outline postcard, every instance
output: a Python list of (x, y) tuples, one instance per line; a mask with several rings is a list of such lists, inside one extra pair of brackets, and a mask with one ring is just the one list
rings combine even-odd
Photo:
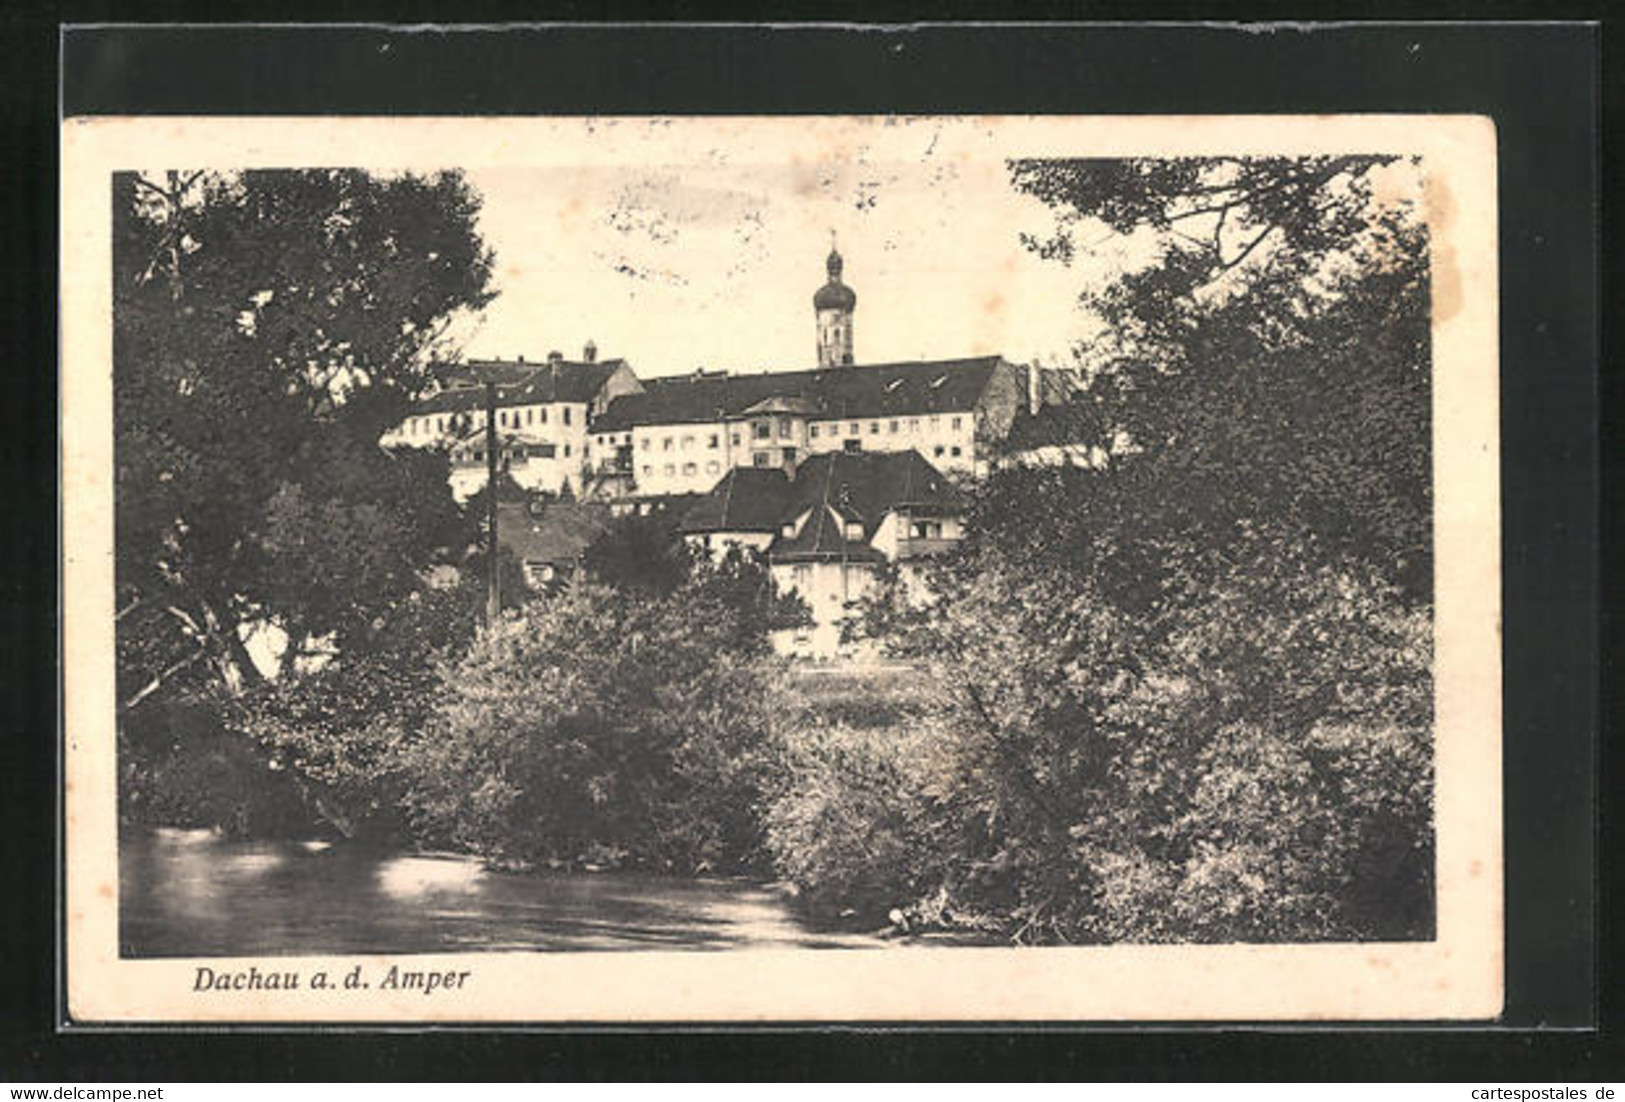
[(1261, 117), (67, 118), (62, 131), (62, 464), (66, 1006), (73, 1023), (1165, 1022), (1494, 1019), (1503, 1004), (1496, 144), (1484, 117)]

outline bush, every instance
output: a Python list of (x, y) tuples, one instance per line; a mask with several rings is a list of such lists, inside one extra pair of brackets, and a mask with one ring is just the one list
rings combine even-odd
[(267, 758), (248, 742), (226, 728), (219, 708), (205, 699), (157, 704), (130, 714), (120, 726), (118, 741), (120, 821), (129, 824), (217, 830), (235, 837), (288, 837), (309, 833), (316, 818), (295, 779), (271, 767)]
[(513, 865), (623, 863), (683, 872), (748, 869), (762, 858), (757, 796), (764, 786), (767, 687), (765, 634), (757, 614), (732, 602), (730, 580), (704, 569), (669, 598), (621, 592), (582, 580), (534, 602), (480, 639), (461, 662), (449, 668), (427, 734), (406, 752), (406, 804), (423, 836)]
[(840, 713), (892, 717), (856, 730), (849, 723), (818, 726), (809, 707), (788, 739), (786, 786), (769, 811), (769, 839), (779, 866), (818, 900), (871, 913), (899, 905), (912, 923), (991, 930), (1021, 942), (1293, 941), (1427, 938), (1432, 932), (1430, 617), (1373, 576), (1353, 568), (1315, 568), (1284, 555), (1209, 580), (1196, 598), (1125, 611), (1089, 580), (1058, 572), (1013, 571), (986, 554), (908, 646), (930, 656), (941, 707), (923, 709), (877, 699), (853, 709), (850, 692), (833, 694)]
[(931, 839), (943, 777), (931, 768), (939, 746), (928, 733), (911, 737), (891, 730), (862, 730), (839, 725), (801, 728), (782, 736), (780, 790), (769, 802), (766, 816), (767, 842), (779, 872), (804, 890), (815, 911), (853, 911), (869, 920), (879, 919), (895, 907), (907, 906), (933, 887), (933, 873), (945, 857)]
[(326, 659), (317, 669), (289, 672), (241, 700), (234, 712), (234, 727), (274, 765), (296, 776), (323, 818), (347, 835), (383, 841), (405, 841), (406, 829), (400, 810), (406, 753), (422, 735), (442, 692), (441, 667), (456, 660), (473, 638), (483, 597), (475, 574), (466, 571), (458, 584), (442, 588), (425, 586), (376, 619), (365, 636), (358, 634), (345, 651)]

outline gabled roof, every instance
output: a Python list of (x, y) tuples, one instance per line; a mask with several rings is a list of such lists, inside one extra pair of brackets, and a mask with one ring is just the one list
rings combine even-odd
[(885, 556), (867, 541), (873, 530), (866, 525), (863, 538), (855, 539), (849, 538), (843, 524), (838, 520), (832, 507), (820, 503), (814, 505), (812, 514), (795, 536), (778, 538), (769, 549), (769, 556), (772, 561), (788, 562), (826, 560), (859, 561), (884, 561)]
[(626, 363), (623, 359), (591, 362), (565, 361), (536, 363), (500, 361), (472, 361), (466, 364), (437, 366), (436, 373), (444, 389), (418, 402), (412, 412), (417, 415), (478, 410), (484, 407), (484, 384), (489, 381), (497, 384), (497, 406), (502, 407), (560, 402), (591, 403), (614, 373)]
[(790, 481), (780, 468), (737, 467), (732, 469), (684, 515), (679, 528), (684, 533), (727, 532), (777, 532), (790, 499)]
[(610, 526), (611, 517), (607, 506), (601, 503), (558, 501), (532, 506), (522, 501), (507, 501), (498, 496), (498, 535), (500, 544), (511, 551), (523, 561), (560, 565), (572, 563)]
[(618, 397), (592, 425), (594, 432), (618, 431), (638, 425), (712, 422), (745, 416), (754, 409), (787, 408), (824, 418), (856, 418), (974, 410), (1003, 358), (995, 355), (964, 359), (873, 364), (748, 375), (709, 373), (645, 380), (645, 393)]
[[(770, 551), (776, 560), (862, 556), (874, 549), (868, 545), (886, 514), (901, 509), (937, 514), (964, 510), (966, 504), (963, 494), (917, 451), (886, 453), (826, 453), (808, 457), (797, 470), (793, 491), (795, 513), (812, 506), (816, 511), (797, 537), (779, 540)], [(850, 540), (835, 518), (837, 514), (862, 525), (862, 540)]]
[[(775, 469), (735, 468), (685, 515), (680, 530), (692, 533), (729, 531), (777, 533), (768, 555), (776, 561), (806, 561), (832, 559), (872, 561), (885, 557), (869, 543), (887, 514), (900, 509), (936, 516), (963, 511), (967, 504), (962, 493), (916, 451), (889, 453), (826, 453), (804, 459), (792, 482)], [(808, 511), (812, 513), (798, 534), (787, 538), (780, 531), (782, 525)], [(859, 537), (848, 537), (846, 523), (861, 525)]]

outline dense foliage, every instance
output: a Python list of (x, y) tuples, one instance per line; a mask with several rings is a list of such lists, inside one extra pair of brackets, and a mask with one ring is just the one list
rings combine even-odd
[(356, 170), (170, 174), (161, 182), (130, 173), (116, 175), (114, 201), (114, 383), (116, 435), (116, 577), (119, 595), (120, 699), (128, 707), (185, 688), (234, 689), (260, 681), (260, 669), (242, 645), (245, 628), (273, 626), (290, 641), (280, 659), (289, 668), (313, 639), (339, 649), (370, 633), (375, 617), (418, 587), (422, 568), (466, 546), (470, 536), (449, 494), (442, 457), (380, 449), (379, 440), (427, 383), (430, 360), (450, 317), (485, 304), (492, 259), (474, 231), (479, 199), (458, 174), (377, 178)]
[[(949, 752), (923, 767), (858, 742), (852, 782), (876, 793), (868, 818), (901, 856), (881, 897), (831, 878), (826, 887), (855, 905), (902, 905), (918, 919), (1029, 940), (1294, 940), (1428, 937), (1432, 928), (1431, 534), (1427, 256), (1423, 229), (1410, 202), (1378, 194), (1373, 178), (1388, 158), (1021, 163), (1014, 181), (1058, 210), (1056, 235), (1031, 246), (1066, 261), (1085, 222), (1149, 236), (1149, 259), (1083, 296), (1108, 333), (1086, 364), (1091, 383), (1078, 402), (1018, 425), (1010, 452), (1045, 443), (1076, 444), (1099, 458), (1094, 467), (1005, 466), (977, 489), (970, 541), (936, 579), (937, 602), (910, 609), (883, 585), (864, 625), (935, 675), (946, 699)], [(795, 855), (816, 891), (819, 854)], [(898, 776), (871, 785), (876, 768)]]
[(581, 565), (588, 574), (608, 586), (664, 597), (673, 594), (688, 577), (696, 556), (675, 531), (676, 519), (662, 513), (648, 516), (629, 515), (617, 518), (585, 551)]
[(469, 570), (454, 584), (437, 587), (427, 584), (378, 617), (366, 641), (355, 640), (314, 669), (279, 678), (238, 699), (226, 713), (231, 728), (249, 737), (276, 769), (288, 771), (312, 810), (347, 835), (400, 840), (406, 833), (399, 806), (405, 784), (404, 755), (420, 739), (443, 692), (444, 667), (456, 661), (475, 636), (485, 597), (478, 573)]
[(446, 676), (443, 700), (406, 760), (411, 779), (405, 800), (423, 837), (521, 866), (626, 863), (682, 872), (755, 867), (761, 864), (760, 794), (767, 788), (770, 667), (765, 660), (771, 583), (759, 567), (736, 558), (714, 567), (701, 564), (681, 587), (662, 598), (582, 580), (538, 599), (482, 638)]
[(256, 789), (289, 786), (332, 809), (330, 782), (344, 788), (369, 737), (353, 725), (393, 724), (415, 696), (403, 684), (431, 675), (419, 666), (415, 602), (440, 603), (427, 591), (427, 571), (460, 561), (477, 534), (448, 489), (444, 456), (379, 446), (427, 381), (446, 325), (490, 299), (491, 255), (474, 230), (479, 199), (458, 173), (380, 178), (355, 170), (118, 174), (114, 181), (115, 567), (120, 723), (131, 758), (130, 783), (151, 797), (145, 805), (195, 804), (197, 797), (166, 783), (186, 777), (144, 753), (161, 754), (177, 708), (222, 740), (219, 754), (235, 770), (211, 783), (251, 801)]

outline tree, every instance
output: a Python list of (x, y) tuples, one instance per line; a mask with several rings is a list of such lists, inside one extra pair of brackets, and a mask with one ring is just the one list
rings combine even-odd
[(422, 568), (472, 542), (447, 488), (444, 458), (378, 446), (424, 387), (450, 318), (486, 303), (493, 259), (475, 231), (480, 199), (458, 173), (382, 178), (352, 170), (169, 173), (163, 180), (119, 173), (114, 187), (114, 376), (117, 474), (116, 561), (121, 701), (128, 710), (166, 691), (240, 689), (262, 679), (243, 641), (247, 628), (273, 629), (288, 639), (280, 659), (286, 672), (312, 647), (328, 652), (366, 643), (384, 611), (419, 587)]
[(1016, 162), (1013, 182), (1057, 211), (1057, 233), (1030, 246), (1061, 261), (1075, 261), (1080, 230), (1137, 234), (1141, 259), (1083, 293), (1104, 334), (1085, 356), (1092, 383), (1073, 405), (1020, 426), (1026, 443), (1083, 444), (1103, 460), (1093, 467), (1003, 468), (975, 490), (968, 540), (937, 576), (938, 599), (922, 618), (880, 608), (869, 619), (898, 633), (894, 643), (930, 666), (951, 703), (952, 761), (935, 780), (936, 813), (899, 848), (927, 854), (926, 838), (953, 840), (919, 863), (917, 915), (975, 914), (1018, 940), (1293, 940), (1426, 937), (1433, 926), (1427, 236), (1392, 174), (1410, 169), (1389, 158), (1226, 159)]
[(426, 730), (444, 695), (444, 670), (459, 661), (475, 637), (484, 611), (484, 574), (471, 567), (447, 584), (424, 586), (379, 615), (367, 644), (353, 643), (296, 676), (282, 676), (237, 700), (232, 727), (249, 738), (271, 769), (291, 779), (308, 810), (349, 837), (395, 838), (407, 831), (400, 807), (408, 758)]
[(586, 549), (582, 557), (582, 567), (587, 574), (605, 585), (624, 590), (632, 590), (663, 597), (674, 593), (691, 574), (697, 558), (676, 530), (676, 518), (663, 512), (647, 516), (630, 515), (618, 518)]
[[(1089, 352), (1093, 383), (1070, 411), (1049, 417), (1048, 433), (1098, 448), (1125, 469), (1121, 480), (1094, 479), (1090, 524), (1139, 525), (1126, 543), (1172, 529), (1203, 531), (1206, 543), (1226, 543), (1242, 556), (1246, 544), (1306, 538), (1328, 557), (1351, 556), (1375, 565), (1411, 600), (1427, 601), (1431, 588), (1430, 329), (1427, 235), (1416, 208), (1416, 165), (1375, 156), (1015, 162), (1013, 181), (1057, 210), (1056, 234), (1028, 243), (1043, 254), (1075, 260), (1074, 236), (1086, 221), (1141, 238), (1148, 261), (1084, 292), (1082, 303), (1102, 321), (1102, 337)], [(1132, 465), (1115, 461), (1134, 451)]]

